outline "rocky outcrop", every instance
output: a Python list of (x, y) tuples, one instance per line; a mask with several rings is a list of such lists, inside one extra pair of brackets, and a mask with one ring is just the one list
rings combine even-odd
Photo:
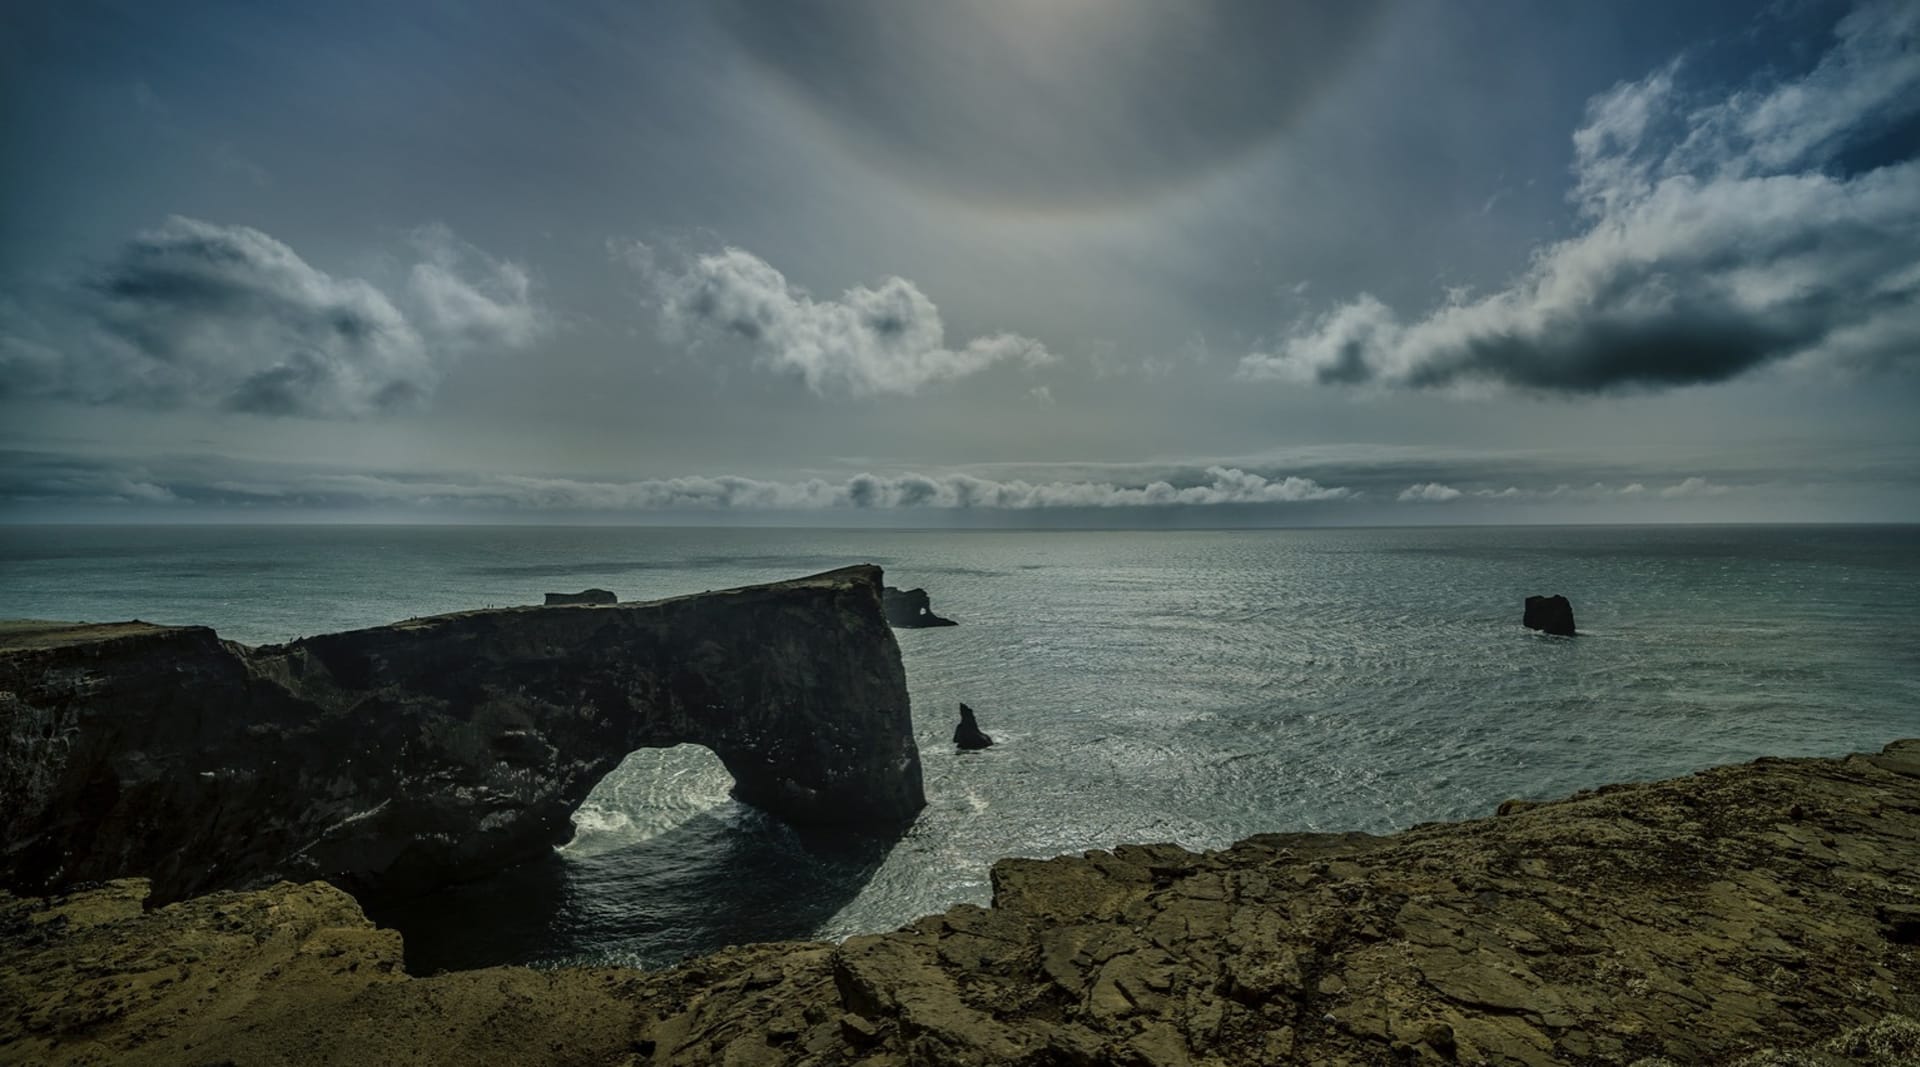
[(979, 750), (989, 747), (994, 743), (992, 738), (983, 732), (979, 726), (973, 710), (964, 703), (959, 704), (960, 720), (955, 729), (953, 740), (956, 746), (963, 750)]
[(345, 895), (319, 884), (208, 896), (140, 914), (140, 884), (118, 883), (53, 900), (0, 900), (0, 1062), (204, 1064), (462, 1063), (1124, 1065), (1199, 1067), (1277, 1063), (1809, 1067), (1914, 1063), (1920, 1048), (1920, 959), (1900, 925), (1920, 898), (1912, 873), (1920, 838), (1920, 741), (1846, 759), (1764, 760), (1653, 784), (1613, 786), (1475, 822), (1424, 825), (1386, 838), (1357, 834), (1267, 834), (1209, 854), (1156, 844), (993, 866), (993, 907), (967, 906), (843, 944), (787, 943), (735, 947), (667, 971), (495, 968), (418, 979), (403, 975), (397, 935), (369, 927)]
[(1574, 619), (1569, 599), (1560, 595), (1548, 596), (1528, 596), (1524, 603), (1523, 624), (1527, 628), (1561, 636), (1575, 636)]
[(617, 603), (617, 597), (612, 591), (596, 588), (589, 588), (577, 593), (546, 593), (544, 602), (545, 606), (586, 605), (609, 605)]
[(91, 879), (147, 875), (160, 902), (214, 889), (323, 877), (363, 893), (406, 893), (489, 872), (539, 854), (572, 836), (571, 815), (598, 781), (634, 749), (692, 742), (711, 748), (734, 775), (736, 796), (790, 821), (896, 832), (925, 804), (902, 663), (880, 609), (880, 569), (855, 567), (790, 582), (589, 611), (531, 607), (469, 612), (255, 648), (224, 641), (201, 626), (6, 624), (0, 634), (0, 875), (14, 891), (40, 891)]
[(883, 604), (888, 624), (898, 628), (917, 628), (951, 626), (958, 625), (952, 620), (940, 617), (931, 610), (929, 596), (924, 589), (918, 588), (904, 591), (891, 587), (886, 587), (883, 596)]

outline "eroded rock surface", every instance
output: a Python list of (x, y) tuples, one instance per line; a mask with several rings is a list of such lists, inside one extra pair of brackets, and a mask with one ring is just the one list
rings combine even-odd
[(880, 608), (881, 571), (857, 566), (795, 581), (642, 604), (585, 608), (518, 608), (460, 613), (253, 649), (220, 639), (206, 627), (5, 623), (0, 632), (0, 876), (15, 891), (41, 891), (91, 879), (147, 875), (160, 902), (214, 889), (320, 877), (370, 893), (405, 893), (503, 868), (570, 838), (571, 815), (600, 779), (634, 749), (692, 742), (712, 748), (734, 776), (736, 796), (789, 820), (898, 831), (925, 804), (902, 664)]
[(1904, 924), (1920, 900), (1920, 741), (1845, 759), (1765, 760), (1654, 784), (1615, 786), (1469, 823), (1427, 825), (1385, 838), (1351, 833), (1264, 835), (1211, 854), (1152, 844), (1051, 860), (1004, 860), (993, 867), (994, 906), (956, 908), (893, 932), (833, 944), (791, 943), (737, 947), (666, 971), (492, 969), (418, 979), (402, 975), (395, 935), (369, 928), (343, 894), (319, 885), (204, 897), (139, 915), (137, 884), (0, 906), (0, 1062), (193, 1064), (510, 1063), (920, 1065), (1544, 1064), (1733, 1064), (1780, 1067), (1914, 1063), (1920, 1046), (1920, 958)]

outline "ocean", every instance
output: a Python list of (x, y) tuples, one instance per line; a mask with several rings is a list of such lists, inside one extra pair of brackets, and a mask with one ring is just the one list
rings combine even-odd
[[(1920, 734), (1920, 527), (1456, 527), (1187, 532), (840, 531), (724, 528), (0, 526), (0, 617), (212, 624), (224, 636), (254, 644), (486, 605), (538, 603), (543, 593), (600, 585), (636, 601), (791, 577), (864, 561), (885, 566), (890, 585), (925, 587), (954, 628), (900, 631), (930, 805), (898, 841), (803, 835), (727, 798), (728, 776), (711, 753), (690, 746), (632, 754), (578, 813), (576, 839), (546, 860), (375, 913), (407, 936), (409, 968), (421, 972), (501, 963), (662, 965), (730, 943), (881, 931), (960, 902), (986, 902), (990, 862), (1157, 840), (1210, 849), (1261, 831), (1392, 830), (1425, 821), (1485, 816), (1505, 797), (1553, 797), (1611, 782), (1657, 778), (1761, 755), (1837, 755)], [(1550, 639), (1519, 626), (1524, 596), (1567, 594), (1582, 636)], [(964, 700), (999, 743), (982, 753), (956, 753), (949, 738)]]

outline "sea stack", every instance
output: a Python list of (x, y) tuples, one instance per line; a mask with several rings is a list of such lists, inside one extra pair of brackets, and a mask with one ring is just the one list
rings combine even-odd
[(1570, 601), (1562, 595), (1547, 596), (1530, 596), (1525, 599), (1523, 625), (1527, 628), (1561, 636), (1575, 636), (1575, 625)]
[(961, 750), (977, 750), (989, 747), (994, 743), (992, 738), (980, 729), (973, 710), (962, 702), (959, 706), (961, 719), (954, 732), (954, 742)]
[(545, 593), (545, 606), (570, 605), (609, 605), (617, 603), (617, 597), (612, 591), (596, 588), (589, 588), (577, 593)]
[(903, 591), (893, 587), (886, 587), (883, 591), (883, 610), (889, 624), (896, 628), (915, 628), (949, 626), (958, 625), (952, 620), (940, 617), (931, 611), (929, 595), (924, 589), (918, 588)]

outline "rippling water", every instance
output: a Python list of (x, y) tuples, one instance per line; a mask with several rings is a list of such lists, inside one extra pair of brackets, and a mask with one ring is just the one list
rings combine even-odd
[[(739, 940), (837, 936), (887, 928), (960, 901), (985, 902), (990, 860), (1161, 839), (1213, 848), (1258, 831), (1396, 828), (1427, 820), (1483, 815), (1506, 796), (1553, 796), (1612, 781), (1657, 777), (1764, 754), (1837, 754), (1920, 734), (1920, 528), (1471, 528), (1188, 532), (946, 532), (561, 528), (13, 528), (0, 528), (0, 616), (212, 623), (227, 637), (258, 643), (482, 605), (536, 602), (544, 591), (604, 585), (628, 601), (770, 580), (867, 560), (887, 567), (890, 584), (925, 587), (958, 628), (898, 632), (913, 697), (930, 807), (896, 843), (805, 837), (726, 798), (729, 780), (712, 755), (693, 747), (637, 753), (603, 783), (580, 814), (578, 838), (552, 858), (379, 916), (403, 929), (417, 970), (507, 961), (663, 963)], [(1571, 597), (1583, 637), (1538, 637), (1517, 625), (1524, 595), (1559, 592)], [(962, 699), (1000, 744), (983, 753), (955, 753), (948, 739)]]

